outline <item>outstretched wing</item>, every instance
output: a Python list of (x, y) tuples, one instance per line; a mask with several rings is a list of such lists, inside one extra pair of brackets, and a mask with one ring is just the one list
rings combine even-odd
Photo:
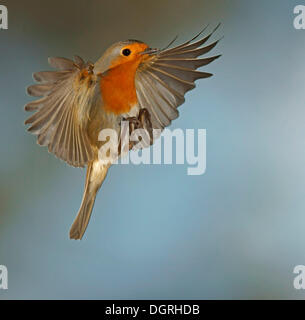
[(162, 129), (170, 125), (171, 121), (177, 118), (179, 114), (177, 107), (185, 102), (184, 96), (186, 92), (195, 88), (195, 80), (202, 78), (212, 77), (211, 73), (196, 71), (197, 68), (207, 65), (221, 56), (219, 55), (211, 57), (198, 59), (197, 57), (201, 56), (211, 51), (216, 45), (218, 41), (204, 47), (200, 47), (207, 42), (213, 33), (218, 27), (210, 34), (197, 42), (192, 43), (201, 33), (194, 38), (174, 48), (164, 50), (155, 54), (144, 60), (138, 68), (136, 75), (136, 89), (139, 102), (141, 108), (146, 108), (150, 113), (153, 128)]
[(33, 115), (24, 122), (31, 125), (27, 130), (38, 136), (37, 140), (39, 145), (48, 146), (48, 150), (69, 164), (78, 167), (82, 167), (93, 158), (93, 154), (86, 129), (91, 109), (100, 102), (101, 98), (98, 88), (98, 76), (93, 73), (93, 65), (89, 63), (85, 63), (80, 57), (76, 56), (74, 61), (64, 58), (49, 58), (49, 64), (59, 70), (33, 73), (33, 78), (39, 83), (28, 87), (27, 92), (32, 96), (43, 97), (35, 101), (28, 103), (25, 107), (25, 111), (36, 111)]

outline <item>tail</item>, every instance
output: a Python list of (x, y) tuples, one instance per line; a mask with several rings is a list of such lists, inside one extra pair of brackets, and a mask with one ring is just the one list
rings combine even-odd
[(76, 218), (70, 230), (70, 239), (81, 240), (85, 232), (89, 222), (97, 193), (103, 182), (107, 174), (110, 165), (106, 164), (102, 164), (97, 161), (95, 161), (88, 164), (84, 194), (80, 208)]

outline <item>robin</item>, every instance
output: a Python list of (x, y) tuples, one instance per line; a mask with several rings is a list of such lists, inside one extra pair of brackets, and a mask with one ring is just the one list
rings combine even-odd
[(38, 144), (42, 146), (47, 146), (49, 151), (62, 160), (75, 167), (87, 167), (86, 179), (83, 198), (79, 211), (70, 231), (70, 239), (82, 239), (87, 227), (95, 201), (96, 195), (106, 176), (111, 163), (103, 162), (99, 157), (99, 150), (103, 144), (99, 139), (99, 132), (105, 128), (113, 129), (119, 134), (121, 130), (121, 120), (129, 120), (136, 128), (157, 129), (163, 129), (170, 125), (171, 121), (177, 118), (179, 114), (177, 107), (185, 102), (184, 94), (195, 87), (195, 79), (212, 77), (212, 74), (195, 70), (198, 68), (207, 65), (221, 56), (220, 55), (204, 58), (197, 58), (213, 50), (218, 41), (205, 45), (215, 30), (199, 40), (197, 39), (203, 31), (191, 40), (172, 48), (167, 47), (161, 50), (150, 48), (146, 43), (136, 40), (122, 41), (111, 45), (96, 63), (86, 62), (78, 56), (74, 56), (74, 60), (58, 57), (49, 59), (49, 64), (57, 71), (46, 71), (34, 73), (32, 78), (39, 83), (28, 87), (27, 91), (29, 95), (40, 98), (27, 104), (24, 109), (35, 113), (24, 122), (31, 125), (27, 130), (36, 135)]

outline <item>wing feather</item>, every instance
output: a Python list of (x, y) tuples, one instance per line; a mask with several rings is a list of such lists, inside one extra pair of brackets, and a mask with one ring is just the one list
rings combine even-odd
[(101, 97), (96, 97), (100, 90), (96, 90), (99, 77), (92, 72), (92, 66), (89, 68), (82, 58), (75, 56), (74, 61), (64, 58), (49, 58), (49, 64), (59, 70), (53, 71), (45, 71), (33, 73), (33, 78), (39, 83), (28, 87), (27, 91), (30, 95), (43, 98), (28, 103), (25, 107), (25, 111), (35, 111), (35, 113), (24, 122), (31, 125), (28, 130), (37, 136), (37, 141), (40, 145), (47, 146), (49, 151), (53, 153), (58, 157), (73, 166), (82, 167), (94, 158), (87, 131), (87, 124), (90, 111), (99, 100), (101, 103)]
[(195, 70), (209, 64), (220, 57), (220, 55), (204, 58), (196, 58), (210, 52), (216, 46), (219, 41), (216, 41), (208, 45), (201, 47), (205, 45), (219, 26), (218, 25), (212, 32), (200, 40), (193, 42), (204, 30), (190, 40), (181, 45), (152, 54), (149, 58), (144, 60), (137, 70), (136, 79), (136, 88), (140, 106), (142, 108), (147, 108), (151, 115), (152, 124), (154, 128), (163, 128), (170, 125), (171, 121), (179, 116), (177, 107), (184, 103), (186, 92), (195, 88), (195, 81), (199, 79), (212, 77), (211, 73), (199, 71)]

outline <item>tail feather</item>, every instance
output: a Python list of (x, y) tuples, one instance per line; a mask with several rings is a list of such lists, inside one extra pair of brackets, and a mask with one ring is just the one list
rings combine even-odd
[(104, 180), (107, 174), (108, 168), (109, 170), (109, 165), (105, 165), (101, 164), (97, 161), (88, 164), (85, 187), (84, 193), (81, 205), (76, 218), (74, 221), (70, 230), (70, 239), (81, 240), (87, 228), (95, 201), (96, 195)]

